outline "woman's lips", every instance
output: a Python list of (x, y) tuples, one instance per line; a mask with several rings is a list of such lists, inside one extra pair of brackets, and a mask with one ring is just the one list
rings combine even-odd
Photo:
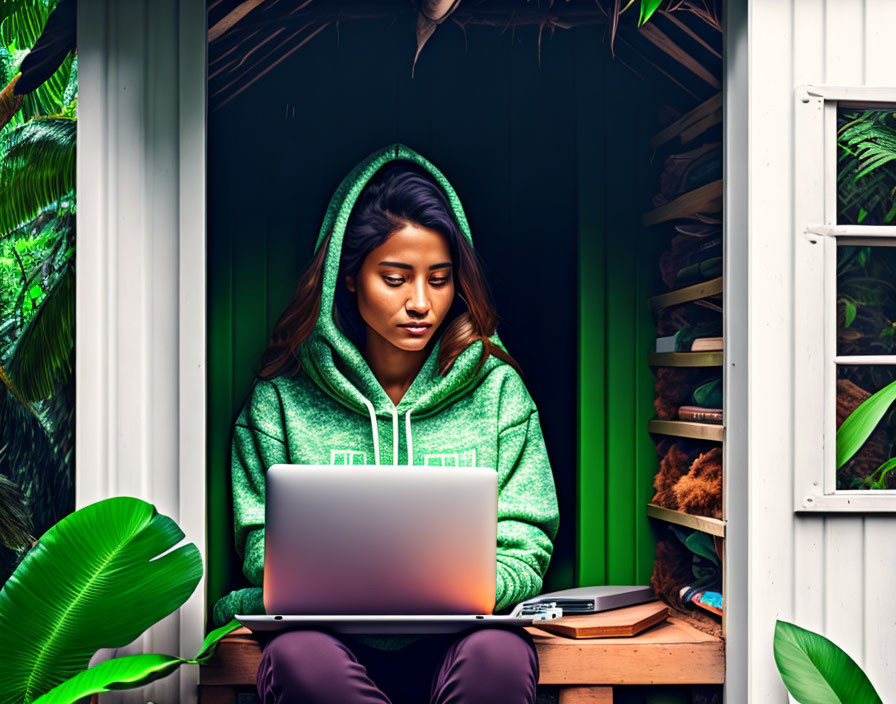
[(416, 335), (420, 335), (424, 334), (428, 331), (431, 326), (427, 325), (419, 326), (409, 326), (402, 325), (398, 326), (406, 330), (411, 334)]

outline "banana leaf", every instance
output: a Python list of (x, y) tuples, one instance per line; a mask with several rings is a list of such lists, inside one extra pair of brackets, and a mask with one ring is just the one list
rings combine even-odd
[(206, 638), (200, 651), (195, 658), (188, 660), (168, 655), (156, 654), (137, 654), (113, 659), (99, 664), (78, 674), (37, 699), (32, 704), (71, 704), (86, 696), (110, 691), (127, 689), (142, 686), (169, 675), (183, 664), (202, 664), (210, 658), (219, 640), (240, 626), (239, 621), (233, 621), (211, 632)]
[(896, 380), (880, 390), (864, 401), (848, 416), (837, 430), (836, 439), (836, 465), (838, 469), (851, 459), (866, 441), (892, 404), (896, 399)]
[(194, 590), (202, 575), (202, 561), (197, 547), (191, 543), (172, 550), (185, 536), (173, 520), (158, 513), (153, 505), (131, 497), (115, 497), (86, 506), (61, 520), (42, 536), (0, 591), (0, 632), (20, 636), (0, 639), (0, 704), (26, 704), (86, 668), (92, 655), (100, 648), (121, 647), (133, 641), (143, 631), (181, 606)]
[(81, 672), (34, 700), (32, 704), (66, 704), (73, 703), (84, 697), (94, 694), (142, 686), (169, 675), (187, 661), (175, 656), (156, 654), (138, 654), (108, 660)]
[(849, 655), (825, 637), (782, 620), (777, 620), (774, 637), (774, 656), (777, 667), (786, 687), (794, 699), (802, 704), (883, 704), (867, 676)]

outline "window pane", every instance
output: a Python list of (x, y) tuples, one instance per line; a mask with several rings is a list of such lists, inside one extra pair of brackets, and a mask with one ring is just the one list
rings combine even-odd
[(837, 268), (837, 355), (896, 355), (896, 276), (896, 246), (839, 246)]
[(838, 108), (837, 224), (887, 225), (896, 223), (896, 125), (896, 113), (889, 110), (852, 108)]
[[(861, 428), (856, 425), (856, 417), (851, 418), (852, 429), (839, 430), (845, 421), (864, 402), (875, 393), (896, 381), (896, 366), (857, 365), (853, 366), (839, 365), (837, 371), (837, 389), (836, 412), (838, 432), (837, 438), (838, 452), (846, 452), (851, 446), (855, 451), (837, 471), (837, 490), (896, 489), (896, 465), (896, 449), (896, 405), (888, 404), (881, 408), (882, 418), (870, 427)], [(850, 436), (856, 437), (857, 447), (850, 442)]]

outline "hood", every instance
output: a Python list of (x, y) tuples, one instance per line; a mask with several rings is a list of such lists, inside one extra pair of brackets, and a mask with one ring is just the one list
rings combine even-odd
[[(315, 248), (315, 254), (327, 236), (332, 233), (325, 259), (321, 307), (315, 328), (298, 350), (304, 371), (327, 393), (345, 406), (359, 413), (370, 414), (376, 454), (378, 455), (375, 418), (380, 416), (393, 417), (397, 449), (398, 415), (403, 413), (409, 431), (411, 411), (415, 418), (431, 415), (469, 391), (496, 366), (506, 363), (491, 355), (478, 373), (473, 373), (482, 353), (483, 344), (478, 340), (466, 348), (457, 358), (447, 376), (439, 376), (437, 362), (441, 339), (437, 340), (420, 372), (398, 405), (394, 405), (372, 372), (357, 346), (337, 328), (333, 316), (333, 305), (345, 228), (354, 205), (363, 188), (375, 173), (388, 162), (398, 159), (407, 159), (424, 167), (446, 193), (456, 221), (464, 237), (472, 244), (471, 233), (461, 204), (453, 188), (441, 172), (424, 157), (403, 144), (395, 143), (372, 153), (351, 170), (338, 186), (328, 205)], [(505, 350), (496, 332), (489, 339)], [(410, 449), (411, 439), (408, 432), (408, 444)]]

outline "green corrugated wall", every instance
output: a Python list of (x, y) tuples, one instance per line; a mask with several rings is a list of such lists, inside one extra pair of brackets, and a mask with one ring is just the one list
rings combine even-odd
[(653, 540), (645, 514), (656, 460), (645, 422), (652, 414), (652, 376), (645, 362), (654, 331), (646, 303), (659, 254), (639, 223), (658, 178), (647, 143), (655, 128), (656, 102), (665, 86), (649, 84), (611, 58), (598, 26), (543, 35), (539, 67), (536, 30), (467, 27), (466, 37), (451, 23), (441, 26), (423, 50), (411, 80), (410, 63), (414, 53), (413, 21), (340, 23), (338, 49), (334, 29), (326, 30), (209, 118), (208, 245), (208, 605), (242, 578), (232, 544), (229, 472), (231, 426), (245, 398), (273, 323), (291, 297), (299, 274), (311, 255), (325, 206), (342, 176), (369, 151), (398, 140), (428, 156), (452, 181), (464, 204), (501, 319), (500, 336), (524, 369), (526, 382), (539, 408), (560, 499), (561, 524), (544, 590), (599, 583), (646, 583), (651, 572)]

